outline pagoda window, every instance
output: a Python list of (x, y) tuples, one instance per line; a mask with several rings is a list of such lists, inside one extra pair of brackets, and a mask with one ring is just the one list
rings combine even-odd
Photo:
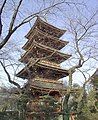
[(42, 44), (45, 44), (45, 42), (44, 38), (41, 38), (39, 42)]
[(41, 68), (37, 68), (38, 73), (44, 74), (43, 73), (43, 69)]
[(40, 30), (42, 27), (42, 25), (40, 23), (36, 23), (39, 24), (37, 26)]
[[(30, 52), (28, 56), (29, 56), (29, 58), (33, 57), (33, 54), (31, 53)], [(26, 58), (28, 59), (28, 57)]]
[(42, 30), (44, 33), (46, 31), (44, 27), (43, 26), (39, 29)]

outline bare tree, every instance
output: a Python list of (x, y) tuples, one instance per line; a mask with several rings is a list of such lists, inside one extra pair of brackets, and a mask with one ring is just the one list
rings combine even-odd
[[(69, 109), (68, 113), (70, 110), (69, 107), (70, 95), (71, 97), (70, 91), (73, 85), (73, 71), (77, 71), (81, 72), (84, 78), (83, 86), (83, 91), (81, 91), (81, 92), (77, 106), (77, 109), (79, 106), (78, 112), (82, 110), (82, 109), (86, 103), (87, 99), (86, 88), (87, 84), (89, 84), (91, 80), (91, 74), (89, 74), (89, 72), (92, 68), (85, 68), (85, 71), (82, 70), (83, 66), (89, 61), (90, 61), (92, 58), (94, 62), (95, 57), (93, 56), (95, 56), (93, 52), (96, 52), (95, 48), (97, 48), (96, 39), (97, 31), (98, 33), (97, 27), (98, 25), (96, 17), (97, 17), (98, 13), (97, 9), (90, 17), (84, 16), (82, 16), (82, 19), (80, 16), (73, 19), (73, 17), (68, 17), (68, 21), (65, 23), (68, 23), (67, 29), (72, 38), (72, 42), (71, 47), (72, 47), (74, 51), (74, 55), (71, 57), (75, 57), (70, 59), (70, 64), (73, 58), (74, 60), (76, 57), (75, 64), (74, 66), (72, 63), (72, 67), (69, 70), (69, 91), (67, 95), (65, 95), (64, 103), (64, 107), (63, 105), (65, 112), (66, 112), (66, 108)], [(68, 119), (65, 114), (63, 120)], [(98, 54), (97, 53), (96, 56), (96, 60), (98, 56)], [(88, 73), (89, 75), (89, 77), (86, 76)], [(92, 67), (95, 67), (96, 70), (96, 67), (94, 66)]]
[[(47, 2), (47, 1), (37, 1), (35, 0), (35, 3), (30, 2), (30, 4), (38, 4), (37, 10), (29, 10), (26, 8), (26, 4), (25, 1), (21, 0), (14, 2), (13, 0), (7, 1), (9, 0), (4, 0), (3, 2), (2, 0), (0, 11), (0, 35), (1, 40), (0, 45), (1, 53), (4, 53), (1, 51), (4, 51), (6, 43), (9, 43), (12, 35), (22, 26), (26, 24), (26, 23), (31, 24), (30, 22), (32, 22), (32, 21), (35, 17), (40, 16), (44, 18), (46, 18), (47, 15), (55, 14), (57, 9), (59, 13), (60, 11), (61, 13), (61, 6), (65, 6), (63, 5), (70, 7), (70, 6), (74, 6), (75, 7), (79, 5), (83, 5), (82, 3), (78, 2), (68, 1), (64, 0), (56, 1), (54, 0), (48, 1), (49, 2), (47, 5)], [(14, 85), (18, 84), (12, 81), (11, 80), (10, 74), (8, 75), (9, 72), (8, 71), (4, 65), (2, 61), (2, 55), (1, 58), (1, 65), (3, 68), (8, 77), (9, 82), (11, 83), (15, 83)], [(3, 18), (5, 14), (5, 18), (7, 13), (8, 17), (10, 15), (9, 21), (8, 22), (3, 20)], [(6, 34), (3, 34), (5, 31), (5, 26), (7, 31)], [(8, 7), (7, 11), (6, 10), (7, 6)], [(4, 52), (7, 53), (9, 54), (9, 52)], [(3, 22), (7, 22), (6, 24)], [(3, 57), (3, 59), (7, 59), (5, 58)], [(7, 12), (8, 11), (9, 9), (9, 12)], [(17, 44), (16, 45), (17, 47)], [(19, 85), (18, 86), (19, 88)]]
[[(19, 10), (22, 4), (23, 0), (21, 0), (19, 1), (17, 6), (15, 6), (15, 10), (13, 11), (12, 16), (11, 18), (9, 27), (7, 35), (5, 36), (0, 44), (0, 49), (4, 48), (3, 47), (8, 41), (14, 32), (19, 28), (26, 23), (30, 22), (33, 18), (39, 15), (47, 14), (49, 12), (53, 9), (57, 7), (59, 8), (59, 5), (65, 4), (68, 5), (72, 4), (76, 5), (76, 3), (74, 2), (68, 2), (65, 0), (62, 1), (62, 0), (60, 2), (56, 2), (56, 4), (54, 0), (52, 2), (52, 4), (47, 7), (43, 7), (42, 9), (39, 9), (39, 11), (34, 13), (30, 15), (25, 17), (21, 22), (20, 20), (20, 23), (14, 27), (15, 23), (16, 20), (18, 15), (20, 12)], [(0, 12), (1, 20), (2, 18), (3, 10), (7, 2), (7, 0), (4, 0), (4, 1), (1, 7)], [(1, 30), (0, 32), (2, 32), (2, 27), (1, 26)], [(1, 25), (2, 26), (2, 22), (1, 24), (0, 27)], [(44, 2), (43, 4), (45, 4)]]
[[(98, 33), (97, 27), (98, 29), (97, 15), (98, 17), (98, 10), (97, 10), (91, 14), (90, 13), (87, 9), (86, 7), (86, 11), (90, 14), (87, 16), (82, 13), (82, 8), (81, 10), (80, 5), (82, 5), (84, 9), (85, 4), (77, 2), (62, 0), (59, 1), (51, 0), (50, 4), (46, 2), (48, 1), (42, 0), (43, 1), (35, 0), (35, 1), (40, 7), (35, 10), (33, 12), (33, 8), (35, 9), (35, 4), (32, 5), (32, 10), (27, 9), (25, 4), (26, 4), (24, 0), (19, 0), (18, 2), (11, 0), (10, 1), (13, 7), (12, 6), (11, 12), (12, 15), (10, 16), (7, 29), (7, 33), (3, 35), (3, 32), (5, 28), (5, 25), (3, 19), (4, 14), (6, 13), (5, 8), (9, 6), (6, 5), (9, 4), (9, 0), (4, 0), (0, 9), (0, 34), (1, 38), (0, 47), (1, 50), (0, 55), (1, 55), (0, 59), (0, 63), (4, 70), (7, 76), (10, 83), (15, 85), (16, 86), (20, 89), (20, 85), (14, 81), (16, 79), (12, 79), (8, 69), (6, 68), (10, 65), (13, 69), (14, 65), (19, 66), (17, 63), (13, 62), (8, 65), (5, 61), (13, 61), (9, 55), (10, 53), (8, 54), (9, 51), (3, 49), (7, 46), (7, 42), (9, 45), (10, 38), (11, 40), (12, 35), (18, 31), (20, 27), (22, 27), (26, 24), (32, 25), (31, 24), (32, 22), (35, 17), (39, 16), (45, 19), (46, 20), (51, 16), (55, 16), (57, 17), (59, 13), (59, 19), (62, 19), (62, 14), (64, 19), (64, 20), (67, 30), (71, 37), (70, 43), (73, 55), (69, 61), (71, 67), (69, 70), (69, 85), (68, 92), (65, 96), (63, 106), (63, 110), (66, 112), (71, 112), (67, 110), (70, 108), (69, 104), (71, 96), (70, 92), (73, 86), (73, 71), (77, 71), (81, 72), (85, 80), (83, 83), (82, 87), (83, 87), (82, 91), (80, 91), (80, 95), (78, 96), (77, 105), (77, 111), (78, 109), (81, 113), (81, 110), (86, 102), (87, 98), (86, 91), (86, 87), (90, 80), (91, 75), (90, 75), (88, 71), (92, 68), (86, 68), (84, 72), (82, 69), (86, 63), (92, 59), (96, 61), (98, 61), (98, 55), (96, 52), (98, 49), (97, 41), (95, 40), (98, 38), (97, 31)], [(41, 60), (45, 58), (39, 58), (35, 63)], [(76, 11), (75, 15), (73, 11), (73, 6), (75, 7), (75, 13)], [(63, 120), (67, 119), (68, 117), (66, 119), (66, 115), (64, 115)], [(90, 78), (86, 77), (86, 74), (89, 74), (89, 77)], [(73, 65), (72, 63), (74, 59), (75, 63)], [(17, 69), (17, 67), (14, 70), (14, 73)], [(77, 17), (76, 13), (80, 15)], [(7, 54), (8, 58), (6, 60), (6, 56)], [(4, 53), (6, 53), (5, 56), (4, 57)], [(3, 54), (3, 59), (2, 57)]]

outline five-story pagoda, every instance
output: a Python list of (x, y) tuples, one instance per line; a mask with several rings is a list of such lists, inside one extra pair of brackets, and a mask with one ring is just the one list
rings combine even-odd
[[(36, 112), (36, 115), (40, 110), (40, 108), (38, 106), (40, 100), (42, 100), (45, 95), (48, 95), (54, 97), (52, 98), (60, 102), (60, 97), (62, 97), (65, 93), (67, 91), (63, 84), (58, 81), (61, 78), (65, 77), (69, 75), (68, 70), (67, 70), (60, 68), (60, 63), (66, 60), (70, 57), (70, 55), (62, 53), (59, 50), (63, 48), (68, 43), (67, 41), (63, 41), (59, 39), (65, 32), (67, 30), (62, 30), (51, 25), (42, 20), (38, 17), (34, 25), (31, 29), (26, 36), (26, 37), (28, 40), (24, 46), (23, 47), (24, 50), (26, 51), (24, 55), (22, 56), (21, 57), (20, 62), (22, 62), (27, 65), (17, 74), (17, 76), (24, 79), (28, 79), (28, 88), (32, 93), (33, 98), (34, 98), (30, 104), (30, 102), (28, 103), (31, 111)], [(55, 108), (53, 112), (57, 112), (60, 111), (60, 107), (59, 109)], [(33, 120), (29, 115), (28, 120)], [(36, 109), (34, 109), (34, 108), (36, 105)], [(73, 90), (72, 91), (73, 93)], [(46, 105), (47, 107), (47, 104)]]

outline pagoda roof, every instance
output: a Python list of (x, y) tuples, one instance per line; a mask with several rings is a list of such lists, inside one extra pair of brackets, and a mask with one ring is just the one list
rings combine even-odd
[(29, 79), (29, 80), (37, 76), (41, 78), (52, 79), (50, 80), (54, 79), (52, 80), (57, 80), (61, 78), (65, 77), (69, 75), (68, 70), (63, 69), (59, 67), (54, 66), (56, 67), (54, 67), (46, 64), (43, 64), (39, 62), (35, 62), (35, 64), (31, 62), (27, 64), (28, 65), (24, 67), (16, 76), (24, 79)]
[(36, 42), (34, 42), (31, 47), (30, 47), (28, 51), (26, 51), (26, 52), (22, 57), (21, 55), (21, 59), (18, 61), (26, 63), (28, 62), (30, 58), (37, 58), (42, 59), (42, 58), (46, 60), (48, 60), (52, 62), (54, 62), (58, 64), (59, 64), (64, 61), (68, 59), (68, 58), (72, 56), (67, 54), (61, 53), (61, 52), (57, 50), (46, 46)]
[(57, 38), (47, 34), (44, 32), (43, 32), (37, 28), (36, 27), (33, 31), (32, 35), (29, 41), (27, 41), (25, 45), (24, 44), (23, 49), (27, 50), (31, 45), (32, 45), (33, 41), (34, 40), (39, 43), (43, 43), (42, 44), (53, 48), (56, 49), (60, 50), (61, 49), (70, 42), (66, 41), (63, 41)]
[(60, 38), (66, 31), (67, 30), (63, 30), (56, 27), (44, 21), (38, 17), (37, 18), (37, 19), (34, 24), (33, 26), (26, 36), (26, 38), (28, 38), (29, 39), (32, 34), (33, 30), (36, 28), (40, 29), (41, 31), (46, 32), (46, 33), (55, 37)]

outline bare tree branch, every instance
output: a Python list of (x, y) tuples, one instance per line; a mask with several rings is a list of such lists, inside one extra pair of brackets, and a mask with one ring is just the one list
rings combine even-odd
[(20, 89), (21, 88), (19, 84), (14, 81), (12, 81), (10, 75), (7, 70), (3, 63), (0, 61), (0, 63), (2, 66), (7, 76), (10, 83), (16, 86), (18, 86), (16, 87)]
[(80, 4), (81, 3), (69, 2), (65, 1), (67, 0), (60, 1), (62, 2), (56, 2), (58, 3), (52, 4), (52, 5), (41, 10), (40, 11), (28, 16), (29, 17), (27, 17), (18, 25), (14, 28), (13, 27), (16, 17), (20, 7), (23, 0), (20, 0), (16, 9), (13, 14), (9, 29), (7, 36), (6, 36), (0, 44), (0, 49), (4, 48), (3, 47), (8, 41), (14, 32), (20, 27), (26, 23), (30, 22), (33, 18), (42, 13), (46, 12), (46, 14), (48, 10), (48, 13), (51, 9), (55, 7), (64, 3), (67, 5), (73, 4), (74, 5)]
[(4, 0), (3, 4), (0, 9), (0, 35), (1, 37), (2, 29), (2, 24), (1, 15), (3, 11), (3, 9), (5, 5), (7, 0)]
[[(9, 31), (7, 35), (0, 44), (0, 49), (2, 49), (2, 48), (7, 42), (11, 36), (14, 32), (14, 30), (12, 30), (16, 17), (20, 7), (23, 0), (20, 0), (18, 5), (16, 9), (13, 14), (12, 19), (10, 24)], [(6, 0), (5, 0), (3, 5), (1, 9), (1, 13), (3, 9), (6, 2)]]
[(12, 31), (13, 26), (15, 22), (16, 17), (20, 7), (23, 0), (20, 0), (16, 9), (13, 14), (12, 19), (10, 23), (9, 32)]
[(3, 4), (0, 9), (0, 16), (2, 14), (4, 7), (7, 1), (8, 0), (4, 0)]

